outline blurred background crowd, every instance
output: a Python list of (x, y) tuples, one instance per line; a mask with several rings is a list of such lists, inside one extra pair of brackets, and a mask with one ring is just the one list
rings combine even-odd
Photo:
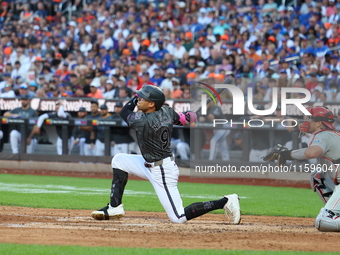
[(8, 0), (0, 2), (0, 77), (0, 97), (14, 97), (24, 95), (32, 97), (84, 97), (118, 99), (126, 99), (145, 84), (153, 84), (162, 88), (168, 99), (183, 98), (185, 88), (190, 86), (195, 79), (210, 78), (217, 82), (221, 82), (228, 78), (234, 79), (235, 84), (245, 91), (247, 87), (252, 87), (256, 100), (270, 100), (271, 87), (293, 86), (308, 88), (313, 94), (313, 101), (336, 101), (340, 100), (339, 89), (339, 31), (340, 3), (334, 0), (311, 1), (235, 0), (199, 0), (195, 1), (155, 0), (122, 1), (112, 0), (55, 0), (51, 1), (23, 0)]
[[(139, 0), (135, 1), (101, 0), (9, 0), (0, 2), (0, 97), (5, 98), (23, 97), (34, 98), (70, 98), (115, 99), (122, 101), (131, 98), (135, 92), (147, 84), (158, 86), (164, 91), (167, 99), (190, 99), (190, 87), (198, 80), (209, 79), (209, 83), (221, 83), (227, 79), (243, 90), (246, 97), (249, 88), (257, 102), (271, 102), (273, 87), (296, 87), (307, 88), (312, 94), (311, 102), (338, 102), (340, 98), (339, 62), (340, 36), (340, 4), (335, 0), (268, 1), (260, 0), (198, 0), (194, 1), (172, 0)], [(242, 148), (233, 141), (240, 140), (241, 134), (236, 134), (231, 145)], [(290, 98), (299, 98), (305, 94), (291, 93)]]

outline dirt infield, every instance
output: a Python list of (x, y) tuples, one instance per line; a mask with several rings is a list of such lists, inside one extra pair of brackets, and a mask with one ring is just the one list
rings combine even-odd
[(96, 221), (89, 216), (92, 211), (84, 210), (43, 209), (16, 207), (0, 206), (0, 232), (1, 242), (27, 244), (44, 244), (67, 245), (98, 246), (133, 247), (164, 248), (188, 248), (211, 249), (266, 250), (322, 251), (340, 251), (339, 233), (320, 233), (313, 227), (314, 219), (308, 218), (300, 218), (253, 216), (243, 216), (241, 225), (232, 225), (224, 215), (208, 214), (184, 224), (171, 224), (164, 213), (138, 212), (126, 212), (126, 216), (118, 221)]

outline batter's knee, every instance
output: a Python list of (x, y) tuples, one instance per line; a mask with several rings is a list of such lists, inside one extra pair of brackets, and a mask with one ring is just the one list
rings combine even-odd
[(326, 209), (324, 208), (322, 208), (320, 212), (315, 221), (315, 226), (319, 231), (324, 232), (340, 232), (340, 219), (336, 219), (328, 217), (327, 216), (328, 214)]

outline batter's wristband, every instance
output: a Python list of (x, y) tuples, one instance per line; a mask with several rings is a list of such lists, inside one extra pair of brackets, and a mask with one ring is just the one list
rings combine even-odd
[(280, 152), (280, 155), (282, 160), (293, 160), (293, 157), (292, 159), (291, 154), (292, 150), (290, 150), (286, 151)]

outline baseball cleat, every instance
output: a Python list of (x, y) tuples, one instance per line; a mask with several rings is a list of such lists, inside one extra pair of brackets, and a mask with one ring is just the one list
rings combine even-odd
[(124, 216), (125, 214), (123, 206), (123, 204), (118, 205), (120, 206), (114, 207), (112, 207), (109, 203), (107, 206), (100, 209), (91, 213), (92, 218), (96, 219), (97, 220), (118, 220)]
[(240, 223), (241, 219), (241, 214), (240, 207), (239, 198), (237, 194), (232, 194), (230, 195), (225, 195), (224, 197), (228, 199), (228, 202), (224, 205), (223, 209), (224, 209), (227, 216), (228, 216), (228, 212), (230, 214), (232, 218), (235, 225), (237, 225)]

